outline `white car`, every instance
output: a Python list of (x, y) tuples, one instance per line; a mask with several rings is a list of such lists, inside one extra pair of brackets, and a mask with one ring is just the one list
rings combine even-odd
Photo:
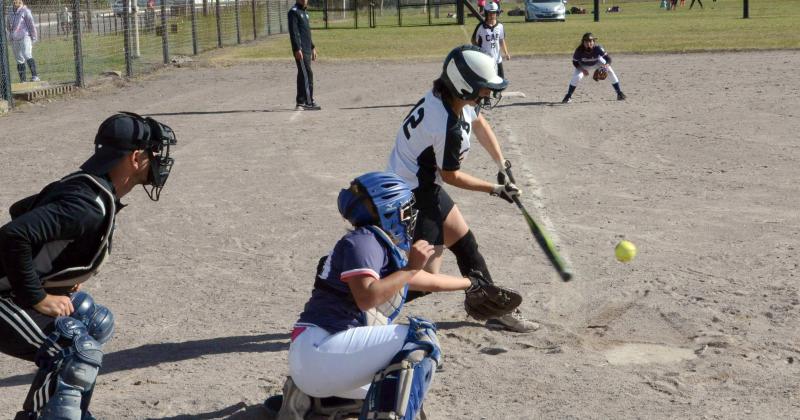
[(566, 14), (566, 0), (526, 0), (526, 10), (525, 19), (527, 22), (538, 21), (559, 21), (564, 22)]

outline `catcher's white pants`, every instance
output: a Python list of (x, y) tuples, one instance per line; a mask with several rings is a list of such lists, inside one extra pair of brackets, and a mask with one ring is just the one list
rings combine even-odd
[[(581, 69), (576, 68), (570, 81), (570, 86), (577, 86), (581, 79), (585, 76)], [(607, 69), (609, 77), (607, 79), (611, 81), (612, 84), (620, 82), (618, 78), (613, 70), (610, 65), (606, 67)], [(590, 76), (594, 70), (605, 64), (605, 61), (601, 59), (596, 65), (590, 66), (582, 66), (582, 68), (588, 71)]]
[(324, 329), (313, 324), (297, 323), (292, 334), (293, 339), (289, 351), (289, 374), (299, 389), (310, 396), (323, 398), (333, 396), (352, 399), (364, 399), (376, 372), (388, 366), (391, 360), (401, 349), (405, 342), (408, 329), (407, 325), (370, 326), (353, 328), (331, 335)]
[(33, 58), (32, 51), (32, 41), (29, 36), (25, 36), (25, 37), (19, 40), (12, 40), (12, 48), (17, 64), (23, 64), (29, 59)]

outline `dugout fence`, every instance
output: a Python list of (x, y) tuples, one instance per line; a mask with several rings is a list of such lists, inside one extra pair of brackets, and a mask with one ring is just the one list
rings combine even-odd
[[(66, 85), (82, 86), (107, 72), (118, 72), (127, 77), (145, 73), (186, 56), (196, 55), (209, 50), (233, 45), (288, 31), (287, 12), (295, 0), (104, 0), (100, 2), (89, 0), (29, 0), (25, 5), (31, 10), (39, 39), (33, 46), (33, 54), (42, 82), (21, 84), (8, 33), (0, 29), (0, 97), (13, 106), (13, 93), (25, 90), (55, 88)], [(0, 28), (11, 22), (12, 0), (0, 0)], [(26, 69), (27, 80), (31, 79), (30, 71)]]

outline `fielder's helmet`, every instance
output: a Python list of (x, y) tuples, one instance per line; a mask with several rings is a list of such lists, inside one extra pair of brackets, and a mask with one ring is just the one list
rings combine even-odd
[(499, 14), (502, 10), (500, 9), (499, 4), (493, 1), (489, 1), (484, 7), (484, 14), (493, 13)]
[(495, 92), (504, 90), (509, 82), (498, 75), (494, 59), (481, 51), (477, 46), (463, 45), (452, 50), (445, 59), (441, 78), (453, 96), (465, 100), (477, 100), (481, 88), (488, 88)]
[(338, 197), (338, 209), (341, 215), (350, 222), (353, 226), (378, 225), (386, 232), (401, 249), (408, 251), (412, 241), (417, 212), (413, 207), (414, 203), (413, 193), (404, 180), (395, 174), (386, 172), (370, 172), (358, 177), (351, 182), (351, 188), (341, 190)]

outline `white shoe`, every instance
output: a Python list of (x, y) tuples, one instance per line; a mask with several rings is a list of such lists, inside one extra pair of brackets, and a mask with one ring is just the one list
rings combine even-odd
[(540, 328), (540, 324), (536, 322), (531, 321), (524, 318), (519, 309), (517, 309), (512, 312), (501, 317), (487, 320), (485, 325), (488, 329), (497, 330), (506, 330), (514, 332), (525, 333), (536, 331)]
[(295, 385), (291, 377), (287, 377), (286, 381), (283, 388), (283, 397), (281, 406), (276, 420), (303, 420), (310, 410), (312, 405), (311, 397), (306, 394)]
[(35, 77), (32, 77), (31, 81), (34, 82), (38, 82), (42, 80), (37, 76), (33, 76)]

